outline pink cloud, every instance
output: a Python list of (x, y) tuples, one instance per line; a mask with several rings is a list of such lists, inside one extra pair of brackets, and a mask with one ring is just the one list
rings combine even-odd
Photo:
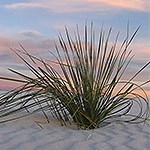
[(61, 12), (86, 12), (95, 10), (100, 11), (111, 11), (112, 9), (119, 8), (123, 8), (132, 9), (140, 11), (149, 11), (148, 6), (148, 0), (127, 0), (81, 0), (83, 1), (77, 0), (50, 0), (52, 1), (46, 0), (41, 0), (43, 1), (36, 0), (32, 0), (32, 2), (18, 3), (11, 4), (4, 6), (7, 8), (15, 9), (22, 8), (39, 8), (48, 9), (51, 11), (60, 13)]
[(149, 0), (87, 0), (87, 1), (100, 4), (100, 3), (104, 3), (105, 7), (107, 5), (111, 5), (113, 7), (124, 8), (133, 9), (141, 11), (147, 11), (149, 10), (147, 6), (149, 2), (147, 1)]
[(2, 80), (0, 80), (0, 91), (4, 91), (11, 90), (19, 86), (20, 86), (20, 84), (15, 82), (6, 81)]
[(131, 53), (135, 54), (135, 57), (136, 61), (141, 62), (145, 62), (149, 61), (150, 55), (150, 43), (149, 45), (148, 41), (143, 41), (139, 42), (134, 42), (132, 43), (130, 48), (134, 51)]
[(9, 52), (10, 54), (11, 50), (10, 51), (9, 47), (14, 48), (22, 49), (21, 48), (19, 45), (19, 43), (21, 44), (30, 51), (37, 52), (40, 50), (43, 51), (43, 50), (47, 50), (54, 49), (54, 43), (55, 39), (50, 38), (36, 31), (28, 30), (22, 30), (15, 33), (7, 35), (0, 35), (0, 54), (5, 54)]

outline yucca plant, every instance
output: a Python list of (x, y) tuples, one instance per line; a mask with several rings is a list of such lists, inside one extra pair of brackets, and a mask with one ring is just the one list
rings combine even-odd
[[(48, 115), (49, 114), (58, 119), (62, 125), (66, 125), (67, 122), (71, 123), (73, 122), (81, 129), (92, 129), (97, 128), (104, 122), (112, 121), (114, 119), (124, 118), (121, 121), (128, 122), (135, 122), (133, 123), (143, 122), (147, 120), (149, 116), (149, 103), (147, 95), (143, 88), (144, 85), (149, 83), (150, 81), (146, 81), (139, 85), (132, 80), (150, 64), (150, 62), (147, 63), (127, 81), (123, 80), (122, 78), (130, 62), (133, 57), (130, 50), (128, 48), (137, 33), (139, 29), (138, 27), (129, 39), (129, 29), (127, 29), (127, 35), (121, 45), (118, 44), (119, 33), (115, 38), (114, 43), (111, 45), (109, 41), (112, 31), (111, 27), (106, 35), (102, 28), (96, 40), (95, 36), (95, 32), (93, 28), (93, 24), (89, 27), (85, 25), (83, 37), (79, 32), (78, 26), (74, 37), (70, 36), (67, 28), (65, 28), (65, 38), (60, 33), (58, 38), (59, 44), (55, 44), (56, 54), (50, 53), (55, 57), (55, 61), (47, 61), (32, 55), (26, 51), (26, 50), (20, 43), (21, 50), (11, 48), (26, 65), (33, 75), (32, 77), (12, 69), (8, 69), (12, 72), (19, 76), (19, 78), (12, 78), (0, 77), (0, 79), (13, 81), (21, 83), (21, 86), (3, 94), (0, 97), (0, 111), (1, 123), (13, 120), (24, 116), (19, 114), (18, 112), (27, 111), (27, 115), (41, 111), (49, 122)], [(135, 114), (130, 113), (135, 104), (139, 111)], [(11, 118), (6, 119), (8, 116), (15, 113), (19, 115)], [(137, 89), (141, 90), (143, 94), (136, 92)], [(57, 65), (58, 70), (53, 67), (53, 64)]]

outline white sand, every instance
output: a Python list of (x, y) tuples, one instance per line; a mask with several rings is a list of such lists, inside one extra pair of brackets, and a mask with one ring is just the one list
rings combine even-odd
[(0, 124), (0, 150), (150, 150), (150, 129), (148, 125), (143, 126), (142, 124), (133, 125), (129, 124), (113, 123), (101, 128), (97, 129), (88, 131), (78, 130), (71, 126), (67, 127), (61, 127), (56, 121), (52, 119), (51, 123), (47, 124), (41, 123), (41, 124), (44, 129), (40, 128), (33, 120), (46, 122), (41, 115), (35, 115), (28, 117), (22, 119), (7, 123), (3, 124)]

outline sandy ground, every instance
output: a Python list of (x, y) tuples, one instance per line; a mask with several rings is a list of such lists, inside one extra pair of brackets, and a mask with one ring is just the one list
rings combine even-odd
[[(0, 124), (0, 150), (150, 150), (150, 129), (149, 125), (137, 124), (136, 125), (130, 124), (117, 123), (115, 122), (106, 126), (93, 130), (78, 130), (73, 126), (60, 126), (53, 118), (50, 123), (46, 123), (43, 117), (39, 114), (31, 116), (11, 122), (3, 124)], [(35, 122), (43, 122), (39, 124)]]

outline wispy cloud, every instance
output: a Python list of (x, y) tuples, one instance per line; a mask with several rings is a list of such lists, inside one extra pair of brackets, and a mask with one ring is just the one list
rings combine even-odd
[(149, 10), (147, 6), (149, 2), (147, 1), (149, 0), (91, 0), (89, 1), (93, 2), (91, 1), (99, 3), (102, 2), (106, 5), (111, 5), (113, 8), (113, 6), (115, 7), (122, 8), (135, 9), (133, 10), (147, 11)]
[(29, 38), (29, 37), (32, 38), (42, 38), (45, 36), (43, 35), (37, 31), (35, 30), (22, 30), (18, 32), (20, 33), (19, 34)]
[(36, 0), (32, 0), (32, 2), (18, 3), (11, 4), (7, 5), (4, 6), (7, 8), (15, 9), (22, 8), (38, 8), (49, 9), (50, 11), (59, 13), (62, 12), (82, 12), (87, 11), (85, 12), (92, 11), (109, 11), (115, 8), (124, 8), (136, 10), (141, 11), (149, 11), (148, 6), (148, 0), (110, 0), (81, 0), (83, 1), (77, 0), (50, 0), (52, 1), (46, 0), (41, 0), (43, 1)]
[(5, 91), (11, 90), (19, 86), (21, 85), (18, 83), (12, 82), (1, 80), (0, 81), (0, 92)]
[(51, 38), (43, 34), (42, 34), (35, 30), (21, 30), (13, 34), (7, 35), (1, 35), (0, 38), (0, 52), (3, 53), (7, 53), (9, 49), (9, 45), (11, 47), (18, 47), (19, 45), (19, 43), (26, 46), (30, 49), (35, 50), (40, 50), (42, 51), (44, 49), (49, 49), (54, 47), (54, 40), (56, 39), (52, 38)]
[(4, 6), (7, 8), (14, 9), (23, 9), (27, 8), (26, 9), (32, 8), (36, 9), (35, 8), (47, 9), (52, 12), (59, 13), (78, 12), (93, 11), (93, 8), (92, 10), (87, 7), (87, 4), (88, 6), (89, 2), (83, 1), (82, 2), (77, 0), (77, 1), (60, 0), (51, 0), (53, 1), (44, 0), (41, 2), (42, 1), (37, 1), (33, 0), (32, 2), (24, 3), (16, 3)]
[[(6, 8), (10, 8), (14, 9), (19, 8), (35, 8), (44, 7), (44, 5), (40, 4), (42, 3), (29, 2), (27, 3), (17, 3), (5, 5)], [(45, 6), (45, 7), (46, 7), (47, 6)]]

